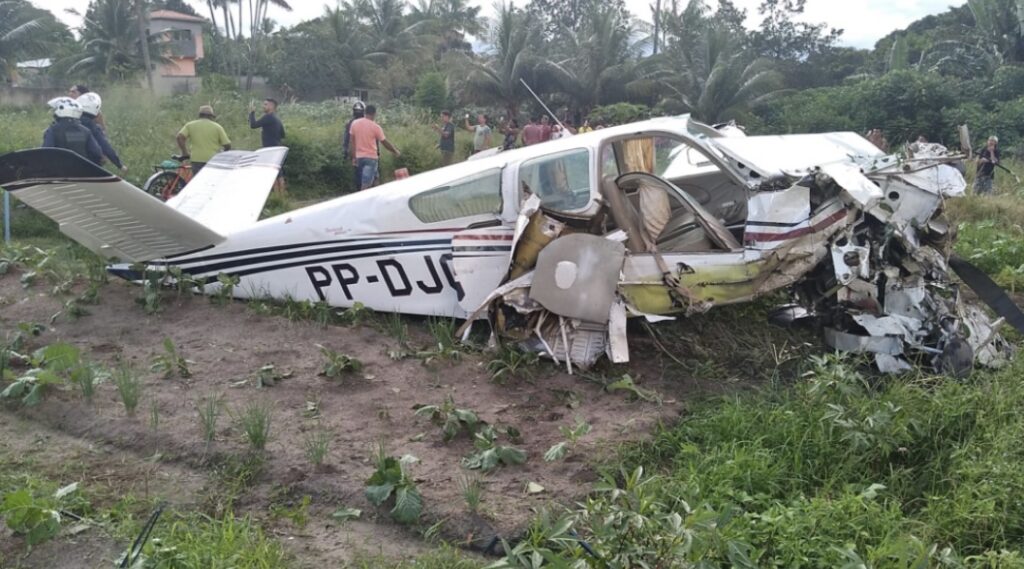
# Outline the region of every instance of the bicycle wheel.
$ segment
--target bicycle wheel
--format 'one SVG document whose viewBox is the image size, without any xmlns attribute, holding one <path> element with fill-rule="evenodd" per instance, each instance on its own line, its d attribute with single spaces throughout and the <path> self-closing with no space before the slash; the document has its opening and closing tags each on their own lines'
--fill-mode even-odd
<svg viewBox="0 0 1024 569">
<path fill-rule="evenodd" d="M 157 198 L 165 201 L 167 199 L 177 194 L 185 185 L 183 180 L 174 172 L 163 171 L 153 175 L 148 179 L 144 185 L 143 190 Z"/>
</svg>

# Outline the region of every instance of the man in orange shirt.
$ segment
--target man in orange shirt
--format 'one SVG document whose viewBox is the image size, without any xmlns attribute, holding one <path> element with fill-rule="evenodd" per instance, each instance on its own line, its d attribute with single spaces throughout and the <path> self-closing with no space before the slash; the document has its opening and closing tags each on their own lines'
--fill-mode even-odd
<svg viewBox="0 0 1024 569">
<path fill-rule="evenodd" d="M 350 128 L 350 145 L 354 150 L 353 154 L 356 171 L 360 173 L 361 189 L 366 189 L 373 186 L 378 174 L 379 161 L 378 142 L 399 158 L 402 154 L 386 138 L 382 129 L 375 121 L 376 109 L 374 105 L 366 105 L 364 117 L 353 121 Z"/>
</svg>

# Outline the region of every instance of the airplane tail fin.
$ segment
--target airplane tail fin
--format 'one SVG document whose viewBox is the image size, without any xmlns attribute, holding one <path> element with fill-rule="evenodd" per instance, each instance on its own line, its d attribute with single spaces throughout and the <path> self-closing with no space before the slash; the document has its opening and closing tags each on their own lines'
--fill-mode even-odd
<svg viewBox="0 0 1024 569">
<path fill-rule="evenodd" d="M 205 224 L 161 201 L 71 151 L 57 148 L 41 148 L 14 152 L 0 156 L 0 186 L 25 203 L 57 222 L 63 233 L 104 258 L 128 262 L 142 262 L 204 249 L 222 242 L 225 237 Z"/>
</svg>

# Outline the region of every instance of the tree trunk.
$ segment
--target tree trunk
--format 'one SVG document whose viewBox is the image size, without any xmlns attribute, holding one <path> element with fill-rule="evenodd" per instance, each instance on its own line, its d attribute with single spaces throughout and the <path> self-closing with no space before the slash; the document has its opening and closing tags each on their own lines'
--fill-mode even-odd
<svg viewBox="0 0 1024 569">
<path fill-rule="evenodd" d="M 143 60 L 145 68 L 148 88 L 152 93 L 153 89 L 153 81 L 148 40 L 148 36 L 144 14 L 144 0 L 136 0 L 135 4 L 137 21 L 139 30 L 139 37 Z"/>
<path fill-rule="evenodd" d="M 657 55 L 659 50 L 659 37 L 661 17 L 661 0 L 655 0 L 653 19 L 654 26 L 653 43 L 653 55 Z"/>
<path fill-rule="evenodd" d="M 227 0 L 225 0 L 221 6 L 223 12 L 225 29 L 225 36 L 230 40 L 233 34 L 230 15 Z"/>
<path fill-rule="evenodd" d="M 257 38 L 257 32 L 255 22 L 256 12 L 254 9 L 253 0 L 248 0 L 250 21 L 250 27 L 248 63 L 246 77 L 245 90 L 251 92 L 253 80 L 254 67 L 256 62 Z"/>
<path fill-rule="evenodd" d="M 217 25 L 216 14 L 215 8 L 212 0 L 207 0 L 207 3 L 211 18 L 211 21 L 213 29 L 213 34 L 214 38 L 218 37 L 219 33 Z"/>
</svg>

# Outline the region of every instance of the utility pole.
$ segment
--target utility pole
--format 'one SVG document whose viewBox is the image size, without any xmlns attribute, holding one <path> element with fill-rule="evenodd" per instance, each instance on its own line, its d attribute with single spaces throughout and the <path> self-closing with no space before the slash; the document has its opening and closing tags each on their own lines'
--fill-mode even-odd
<svg viewBox="0 0 1024 569">
<path fill-rule="evenodd" d="M 148 87 L 151 92 L 154 90 L 151 64 L 148 41 L 149 36 L 146 29 L 144 11 L 144 0 L 135 0 L 137 22 L 139 29 L 139 37 L 146 74 Z"/>
</svg>

